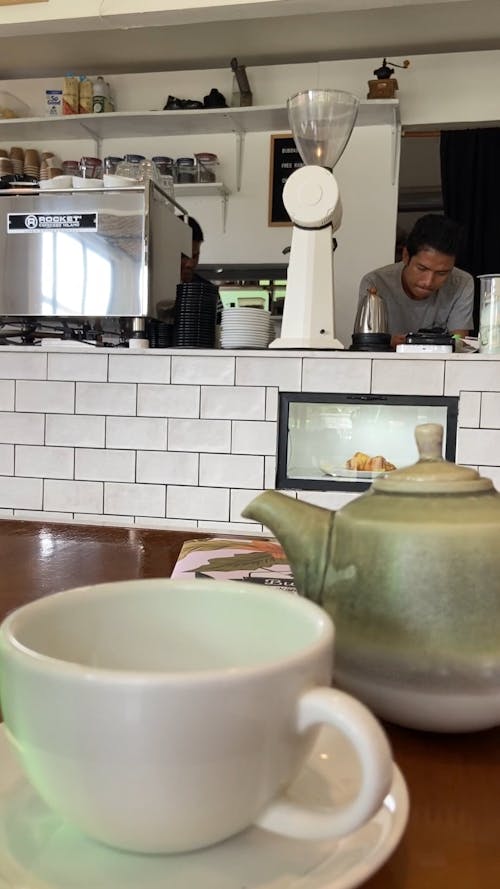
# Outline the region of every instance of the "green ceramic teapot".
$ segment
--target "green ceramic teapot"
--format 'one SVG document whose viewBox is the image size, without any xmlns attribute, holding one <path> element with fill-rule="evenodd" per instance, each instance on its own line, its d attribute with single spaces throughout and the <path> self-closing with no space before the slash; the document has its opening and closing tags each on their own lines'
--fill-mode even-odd
<svg viewBox="0 0 500 889">
<path fill-rule="evenodd" d="M 442 459 L 442 425 L 428 424 L 417 426 L 415 434 L 420 457 L 415 465 L 379 476 L 368 490 L 335 513 L 273 491 L 263 492 L 245 508 L 243 515 L 267 525 L 281 543 L 290 562 L 299 593 L 321 604 L 332 615 L 336 628 L 336 656 L 335 683 L 365 701 L 379 716 L 406 726 L 437 731 L 470 731 L 500 724 L 500 498 L 491 481 L 470 468 L 462 467 Z"/>
</svg>

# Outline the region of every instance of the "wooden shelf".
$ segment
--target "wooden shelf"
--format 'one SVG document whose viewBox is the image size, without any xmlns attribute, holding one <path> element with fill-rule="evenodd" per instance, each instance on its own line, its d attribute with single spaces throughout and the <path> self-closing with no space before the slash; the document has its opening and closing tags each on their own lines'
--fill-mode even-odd
<svg viewBox="0 0 500 889">
<path fill-rule="evenodd" d="M 44 140 L 94 139 L 201 134 L 290 131 L 286 106 L 258 106 L 246 108 L 207 109 L 188 111 L 115 112 L 108 114 L 95 114 L 42 118 L 0 119 L 0 142 L 8 142 L 33 140 L 38 143 Z M 356 126 L 392 124 L 399 121 L 399 100 L 366 100 L 360 102 Z"/>
</svg>

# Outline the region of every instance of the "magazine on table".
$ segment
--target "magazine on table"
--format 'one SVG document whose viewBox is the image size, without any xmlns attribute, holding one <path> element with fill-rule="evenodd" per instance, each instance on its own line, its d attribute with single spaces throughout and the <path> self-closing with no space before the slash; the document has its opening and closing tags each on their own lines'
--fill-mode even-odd
<svg viewBox="0 0 500 889">
<path fill-rule="evenodd" d="M 236 580 L 270 586 L 291 592 L 296 592 L 293 576 L 287 557 L 277 540 L 273 538 L 233 538 L 215 537 L 210 538 L 187 540 L 183 545 L 172 573 L 172 577 L 188 577 Z"/>
</svg>

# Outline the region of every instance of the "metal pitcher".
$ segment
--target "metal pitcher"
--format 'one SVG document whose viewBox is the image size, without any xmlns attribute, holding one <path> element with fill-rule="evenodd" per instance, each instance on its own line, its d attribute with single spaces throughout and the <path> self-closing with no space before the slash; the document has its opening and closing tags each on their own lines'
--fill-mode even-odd
<svg viewBox="0 0 500 889">
<path fill-rule="evenodd" d="M 383 298 L 378 293 L 376 288 L 368 288 L 367 293 L 359 304 L 355 320 L 354 329 L 354 334 L 388 333 L 388 316 L 386 304 Z"/>
</svg>

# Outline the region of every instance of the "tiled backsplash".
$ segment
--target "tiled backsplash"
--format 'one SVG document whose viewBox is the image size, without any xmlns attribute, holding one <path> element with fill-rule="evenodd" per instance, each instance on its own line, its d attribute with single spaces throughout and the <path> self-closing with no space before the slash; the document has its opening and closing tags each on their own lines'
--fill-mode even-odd
<svg viewBox="0 0 500 889">
<path fill-rule="evenodd" d="M 475 355 L 446 357 L 330 352 L 183 352 L 162 350 L 140 355 L 119 349 L 92 351 L 2 347 L 0 353 L 0 516 L 82 522 L 184 528 L 218 532 L 263 532 L 262 526 L 241 519 L 241 510 L 258 492 L 275 484 L 278 391 L 439 395 L 460 395 L 456 461 L 477 466 L 500 487 L 500 357 Z M 335 509 L 357 495 L 338 491 L 301 491 L 300 498 Z"/>
</svg>

